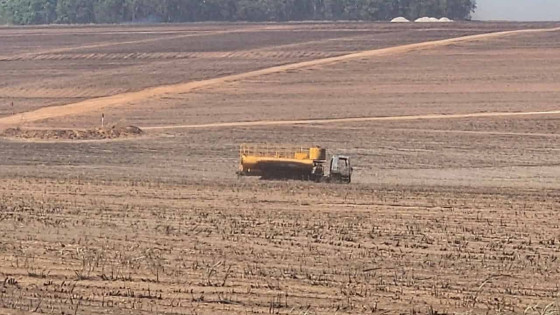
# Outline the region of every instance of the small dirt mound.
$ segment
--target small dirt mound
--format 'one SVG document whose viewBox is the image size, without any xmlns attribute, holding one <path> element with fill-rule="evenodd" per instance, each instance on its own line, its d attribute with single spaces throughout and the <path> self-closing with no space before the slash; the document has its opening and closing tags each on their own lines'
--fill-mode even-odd
<svg viewBox="0 0 560 315">
<path fill-rule="evenodd" d="M 54 129 L 50 130 L 37 130 L 29 129 L 11 128 L 4 131 L 1 136 L 9 138 L 45 140 L 98 140 L 124 138 L 132 137 L 142 135 L 143 131 L 139 127 L 133 126 L 113 126 L 108 128 L 102 128 L 86 130 L 58 130 Z"/>
</svg>

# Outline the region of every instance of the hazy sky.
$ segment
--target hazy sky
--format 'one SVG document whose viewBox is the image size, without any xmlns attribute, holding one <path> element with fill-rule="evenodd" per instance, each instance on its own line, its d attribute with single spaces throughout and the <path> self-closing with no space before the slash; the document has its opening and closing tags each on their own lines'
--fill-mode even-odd
<svg viewBox="0 0 560 315">
<path fill-rule="evenodd" d="M 560 21 L 560 0 L 477 0 L 478 8 L 473 17 L 474 19 L 485 20 L 507 20 L 530 21 L 544 20 L 549 21 Z"/>
</svg>

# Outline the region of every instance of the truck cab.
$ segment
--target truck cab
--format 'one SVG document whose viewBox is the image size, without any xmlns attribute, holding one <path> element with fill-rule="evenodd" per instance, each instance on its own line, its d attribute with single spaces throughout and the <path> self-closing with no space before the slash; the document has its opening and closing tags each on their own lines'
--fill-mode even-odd
<svg viewBox="0 0 560 315">
<path fill-rule="evenodd" d="M 336 155 L 331 158 L 330 165 L 330 180 L 334 181 L 346 183 L 350 183 L 353 170 L 351 164 L 350 157 L 341 155 Z"/>
</svg>

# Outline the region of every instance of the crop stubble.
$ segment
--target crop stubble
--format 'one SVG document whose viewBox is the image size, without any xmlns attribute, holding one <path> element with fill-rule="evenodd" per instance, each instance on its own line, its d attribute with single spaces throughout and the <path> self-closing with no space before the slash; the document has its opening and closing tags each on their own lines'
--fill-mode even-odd
<svg viewBox="0 0 560 315">
<path fill-rule="evenodd" d="M 2 297 L 3 305 L 23 309 L 39 307 L 42 311 L 101 313 L 107 311 L 116 313 L 169 312 L 210 314 L 216 312 L 295 313 L 352 313 L 429 311 L 489 311 L 522 312 L 525 307 L 555 299 L 558 293 L 557 228 L 556 213 L 559 197 L 555 191 L 490 190 L 441 188 L 438 192 L 430 189 L 361 186 L 344 187 L 287 183 L 242 183 L 172 185 L 142 182 L 97 182 L 37 180 L 7 180 L 2 186 L 2 269 L 7 279 Z"/>
</svg>

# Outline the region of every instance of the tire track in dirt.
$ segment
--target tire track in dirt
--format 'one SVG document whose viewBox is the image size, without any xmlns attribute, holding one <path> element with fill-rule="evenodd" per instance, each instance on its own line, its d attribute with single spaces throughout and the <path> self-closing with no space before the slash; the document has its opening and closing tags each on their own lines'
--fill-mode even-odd
<svg viewBox="0 0 560 315">
<path fill-rule="evenodd" d="M 142 52 L 132 53 L 94 53 L 66 54 L 62 51 L 39 52 L 33 55 L 17 56 L 9 60 L 10 56 L 5 60 L 0 55 L 0 61 L 28 60 L 54 60 L 58 61 L 65 60 L 147 60 L 157 60 L 162 59 L 166 60 L 175 59 L 206 58 L 278 58 L 276 59 L 285 58 L 299 57 L 303 54 L 319 58 L 331 57 L 334 53 L 318 51 L 280 51 L 283 49 L 346 39 L 356 39 L 371 36 L 371 34 L 361 34 L 356 36 L 346 37 L 340 37 L 300 42 L 282 45 L 274 45 L 256 49 L 224 52 L 215 51 L 205 52 L 160 52 L 146 53 Z M 75 50 L 84 49 L 84 47 L 77 47 L 70 50 Z M 204 34 L 190 34 L 190 36 L 200 36 Z M 269 28 L 263 28 L 264 29 L 276 30 L 276 28 Z M 250 31 L 257 31 L 262 29 L 252 29 Z M 165 40 L 165 37 L 160 40 Z M 181 37 L 184 35 L 177 35 Z M 103 43 L 98 45 L 105 45 Z M 94 44 L 93 48 L 96 48 Z"/>
<path fill-rule="evenodd" d="M 284 49 L 341 40 L 366 38 L 372 34 L 361 34 L 356 36 L 332 38 L 300 42 L 282 45 L 265 46 L 257 49 L 235 51 L 185 52 L 163 52 L 147 53 L 143 52 L 133 53 L 65 53 L 43 54 L 31 57 L 25 60 L 41 61 L 94 60 L 146 60 L 152 62 L 171 62 L 175 60 L 218 59 L 237 59 L 242 60 L 247 59 L 258 60 L 262 59 L 269 60 L 294 61 L 311 58 L 316 59 L 325 58 L 343 54 L 349 52 L 328 52 L 313 50 L 284 50 Z M 125 88 L 118 88 L 101 90 L 93 88 L 37 88 L 33 85 L 23 84 L 17 86 L 11 86 L 0 88 L 0 95 L 6 98 L 25 98 L 29 99 L 36 98 L 98 98 L 128 92 Z"/>
<path fill-rule="evenodd" d="M 118 93 L 122 93 L 127 90 L 116 88 L 111 89 L 91 88 L 74 88 L 70 87 L 66 88 L 42 88 L 28 87 L 22 86 L 24 87 L 0 88 L 0 95 L 4 98 L 17 98 L 34 99 L 53 98 L 51 99 L 60 98 L 84 98 L 82 99 L 96 98 Z"/>
<path fill-rule="evenodd" d="M 0 56 L 0 61 L 10 61 L 33 60 L 41 55 L 61 53 L 85 49 L 102 48 L 106 47 L 127 45 L 134 44 L 141 44 L 166 40 L 171 40 L 192 37 L 196 37 L 220 35 L 234 33 L 240 33 L 253 32 L 267 30 L 285 29 L 287 26 L 267 26 L 263 27 L 256 27 L 235 29 L 231 30 L 215 31 L 201 31 L 197 33 L 193 33 L 170 36 L 127 41 L 113 42 L 104 42 L 87 45 L 67 47 L 42 51 L 32 52 L 8 56 Z"/>
<path fill-rule="evenodd" d="M 413 132 L 430 133 L 460 134 L 467 135 L 495 136 L 523 136 L 532 137 L 555 138 L 560 138 L 560 134 L 550 133 L 541 133 L 519 132 L 508 132 L 498 131 L 464 130 L 455 130 L 433 129 L 404 128 L 392 128 L 388 130 L 395 131 Z"/>
<path fill-rule="evenodd" d="M 456 119 L 467 118 L 481 118 L 504 117 L 526 116 L 545 115 L 553 115 L 560 114 L 560 109 L 553 111 L 519 112 L 489 112 L 461 114 L 432 114 L 420 115 L 398 116 L 383 116 L 344 118 L 320 119 L 296 120 L 262 121 L 232 122 L 186 125 L 155 126 L 149 127 L 142 127 L 143 130 L 158 130 L 181 129 L 201 129 L 214 128 L 237 127 L 251 127 L 293 125 L 331 124 L 338 123 L 354 123 L 365 122 L 388 121 L 428 120 Z"/>
<path fill-rule="evenodd" d="M 42 55 L 33 60 L 123 60 L 132 59 L 154 61 L 161 65 L 180 59 L 189 61 L 199 59 L 256 60 L 274 61 L 277 63 L 288 60 L 317 59 L 331 57 L 337 54 L 332 53 L 315 51 L 276 51 L 268 47 L 265 49 L 249 50 L 230 52 L 202 52 L 168 53 L 102 54 L 86 54 Z M 19 85 L 13 86 L 0 87 L 0 96 L 4 98 L 22 98 L 29 99 L 52 98 L 77 98 L 88 99 L 104 97 L 128 92 L 131 90 L 124 87 L 115 87 L 110 89 L 74 87 L 65 87 L 61 89 L 59 79 L 53 82 L 45 79 L 41 84 L 44 86 L 55 85 L 58 87 L 41 87 L 37 88 L 35 84 L 25 83 Z M 72 79 L 68 77 L 65 81 L 71 83 Z M 75 79 L 81 79 L 77 75 Z"/>
<path fill-rule="evenodd" d="M 23 122 L 27 123 L 52 118 L 81 114 L 113 106 L 118 106 L 148 99 L 156 98 L 171 94 L 183 94 L 209 87 L 220 85 L 260 76 L 325 65 L 345 61 L 363 58 L 380 57 L 402 54 L 414 51 L 442 47 L 458 43 L 489 39 L 513 35 L 560 31 L 560 28 L 533 29 L 487 33 L 405 45 L 365 51 L 338 56 L 277 66 L 254 71 L 210 79 L 150 88 L 135 92 L 131 92 L 104 97 L 92 99 L 66 105 L 47 107 L 28 112 L 0 118 L 0 129 L 17 125 Z M 209 127 L 232 126 L 246 126 L 284 124 L 298 124 L 326 122 L 353 122 L 388 119 L 381 117 L 368 117 L 364 118 L 328 119 L 320 120 L 284 121 L 250 122 L 215 124 L 199 125 Z M 440 117 L 461 117 L 456 115 L 424 115 L 424 118 L 415 119 L 426 119 Z M 486 117 L 477 115 L 492 115 L 492 113 L 484 113 L 482 114 L 469 114 L 463 117 Z M 178 126 L 163 126 L 159 129 L 169 129 L 178 128 Z M 508 113 L 494 113 L 495 116 L 500 116 Z M 194 128 L 190 125 L 183 128 Z M 404 115 L 399 119 L 406 119 Z"/>
<path fill-rule="evenodd" d="M 309 56 L 319 58 L 324 58 L 334 55 L 329 53 L 314 51 L 273 51 L 268 48 L 268 51 L 264 50 L 237 51 L 231 52 L 174 52 L 138 53 L 91 53 L 81 54 L 44 54 L 32 57 L 32 60 L 46 60 L 50 61 L 75 60 L 165 60 L 188 59 L 213 59 L 224 58 L 255 59 L 263 58 L 272 59 L 283 59 L 296 58 L 304 56 Z"/>
</svg>

